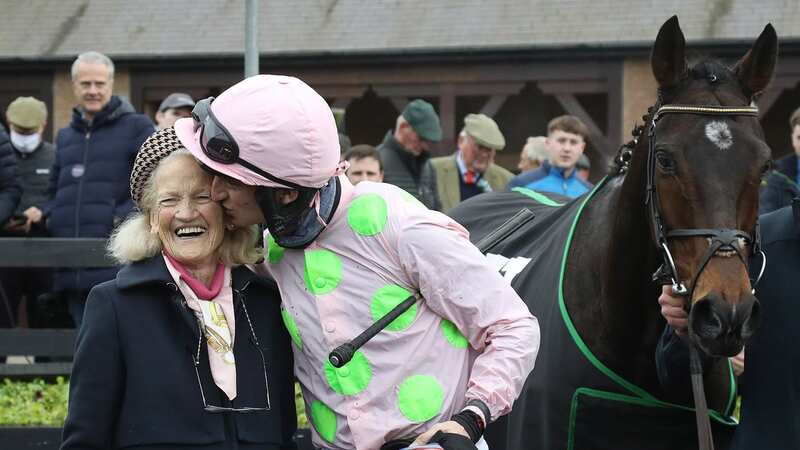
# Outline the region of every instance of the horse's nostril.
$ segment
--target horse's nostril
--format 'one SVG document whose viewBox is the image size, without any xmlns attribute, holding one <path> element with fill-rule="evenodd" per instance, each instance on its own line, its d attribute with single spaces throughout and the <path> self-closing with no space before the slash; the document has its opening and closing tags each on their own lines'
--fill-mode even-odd
<svg viewBox="0 0 800 450">
<path fill-rule="evenodd" d="M 725 332 L 725 326 L 720 316 L 714 309 L 714 301 L 707 297 L 697 301 L 692 307 L 689 319 L 689 325 L 693 333 L 702 339 L 711 340 L 716 339 Z"/>
</svg>

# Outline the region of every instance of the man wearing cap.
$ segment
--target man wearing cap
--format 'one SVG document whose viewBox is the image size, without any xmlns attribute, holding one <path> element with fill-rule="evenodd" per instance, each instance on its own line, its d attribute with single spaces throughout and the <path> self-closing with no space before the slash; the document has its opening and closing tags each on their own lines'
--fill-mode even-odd
<svg viewBox="0 0 800 450">
<path fill-rule="evenodd" d="M 265 224 L 266 261 L 257 268 L 275 279 L 282 295 L 282 316 L 293 342 L 295 367 L 318 448 L 371 450 L 406 447 L 415 437 L 419 444 L 433 439 L 447 449 L 474 449 L 486 424 L 509 411 L 535 361 L 539 340 L 538 323 L 512 289 L 469 241 L 466 230 L 443 214 L 428 210 L 406 191 L 385 183 L 360 183 L 354 187 L 344 174 L 346 163 L 339 163 L 338 137 L 334 120 L 326 101 L 298 78 L 260 74 L 246 79 L 214 98 L 198 102 L 191 119 L 179 119 L 174 128 L 183 145 L 215 175 L 211 197 L 222 204 L 229 228 Z M 410 296 L 416 302 L 358 350 L 349 362 L 338 368 L 329 360 L 330 351 L 356 336 Z"/>
<path fill-rule="evenodd" d="M 48 185 L 55 154 L 53 145 L 43 140 L 42 135 L 47 119 L 47 108 L 43 102 L 32 97 L 18 97 L 6 109 L 6 117 L 10 130 L 10 143 L 15 155 L 19 174 L 19 183 L 22 190 L 21 198 L 13 217 L 7 221 L 3 227 L 3 234 L 18 237 L 42 237 L 47 235 L 42 218 L 42 210 L 48 199 Z M 0 268 L 0 281 L 11 306 L 10 310 L 15 316 L 17 307 L 23 296 L 27 299 L 30 323 L 40 325 L 34 306 L 36 300 L 40 295 L 50 291 L 52 272 L 49 268 Z"/>
<path fill-rule="evenodd" d="M 441 140 L 442 134 L 439 118 L 431 104 L 421 99 L 417 99 L 410 102 L 398 117 L 394 131 L 389 130 L 383 141 L 377 148 L 384 166 L 384 182 L 395 185 L 405 190 L 416 198 L 420 198 L 419 186 L 422 169 L 430 157 L 428 151 L 430 144 Z"/>
<path fill-rule="evenodd" d="M 178 118 L 191 117 L 192 108 L 196 105 L 191 96 L 185 93 L 172 93 L 163 100 L 159 106 L 155 119 L 157 127 L 160 130 L 167 128 L 172 127 Z"/>
<path fill-rule="evenodd" d="M 468 114 L 464 120 L 464 127 L 458 137 L 458 150 L 455 155 L 430 159 L 423 170 L 421 179 L 420 188 L 423 203 L 430 208 L 445 212 L 460 202 L 481 193 L 504 189 L 513 174 L 507 170 L 493 163 L 496 152 L 504 149 L 505 143 L 504 137 L 495 121 L 484 114 Z"/>
<path fill-rule="evenodd" d="M 54 165 L 51 170 L 50 191 L 52 198 L 44 210 L 50 234 L 55 237 L 81 237 L 108 238 L 115 225 L 123 220 L 134 207 L 129 191 L 128 182 L 136 154 L 144 140 L 156 130 L 152 122 L 146 115 L 137 114 L 130 103 L 113 94 L 114 64 L 108 56 L 90 50 L 79 55 L 73 63 L 71 69 L 72 88 L 79 105 L 73 109 L 72 119 L 69 125 L 59 130 L 55 142 L 57 151 Z M 79 327 L 82 319 L 86 298 L 93 285 L 115 278 L 118 268 L 83 268 L 79 269 L 55 269 L 54 289 L 67 304 L 74 323 Z"/>
</svg>

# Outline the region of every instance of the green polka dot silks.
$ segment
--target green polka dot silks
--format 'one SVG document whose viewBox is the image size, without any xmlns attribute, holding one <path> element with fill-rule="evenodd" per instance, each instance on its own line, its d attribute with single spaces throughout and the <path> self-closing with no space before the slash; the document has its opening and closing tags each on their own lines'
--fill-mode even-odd
<svg viewBox="0 0 800 450">
<path fill-rule="evenodd" d="M 272 264 L 276 264 L 280 262 L 285 252 L 285 248 L 279 246 L 272 236 L 273 235 L 268 235 L 267 242 L 267 260 Z"/>
<path fill-rule="evenodd" d="M 363 391 L 368 385 L 372 377 L 372 369 L 371 365 L 362 351 L 356 351 L 351 361 L 340 368 L 334 367 L 330 362 L 326 360 L 324 366 L 324 373 L 329 386 L 333 391 L 341 395 L 348 396 L 357 394 Z"/>
<path fill-rule="evenodd" d="M 453 323 L 446 319 L 442 319 L 440 326 L 445 338 L 453 347 L 460 348 L 466 348 L 469 344 L 468 340 L 464 336 Z"/>
<path fill-rule="evenodd" d="M 311 421 L 318 434 L 326 441 L 330 443 L 334 442 L 337 428 L 337 420 L 335 412 L 325 404 L 319 401 L 314 401 L 311 405 Z"/>
<path fill-rule="evenodd" d="M 285 309 L 281 307 L 281 315 L 285 326 L 290 335 L 291 338 L 297 348 L 302 349 L 303 345 L 299 329 L 291 314 Z"/>
<path fill-rule="evenodd" d="M 416 423 L 424 422 L 430 420 L 441 412 L 444 399 L 444 391 L 441 385 L 434 377 L 426 375 L 414 375 L 405 379 L 399 387 L 397 395 L 398 406 L 402 414 L 410 421 Z"/>
<path fill-rule="evenodd" d="M 348 223 L 353 230 L 357 233 L 364 236 L 373 236 L 379 234 L 385 227 L 388 217 L 388 209 L 386 201 L 379 194 L 365 194 L 359 196 L 352 201 L 348 209 L 347 215 Z"/>
<path fill-rule="evenodd" d="M 377 321 L 388 313 L 396 306 L 408 297 L 412 295 L 408 290 L 396 285 L 387 285 L 382 287 L 373 295 L 370 307 L 372 315 L 374 321 Z M 414 303 L 409 309 L 399 316 L 386 327 L 386 330 L 393 331 L 401 331 L 407 328 L 412 324 L 416 317 L 417 311 L 417 307 Z"/>
<path fill-rule="evenodd" d="M 339 257 L 329 250 L 321 249 L 315 249 L 304 251 L 304 280 L 308 290 L 314 294 L 319 295 L 326 294 L 334 290 L 340 283 L 342 276 L 342 263 Z"/>
</svg>

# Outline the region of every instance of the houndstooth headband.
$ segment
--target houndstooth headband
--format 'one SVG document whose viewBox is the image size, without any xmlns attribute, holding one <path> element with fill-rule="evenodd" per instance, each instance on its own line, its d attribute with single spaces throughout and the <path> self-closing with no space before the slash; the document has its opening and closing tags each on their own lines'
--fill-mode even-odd
<svg viewBox="0 0 800 450">
<path fill-rule="evenodd" d="M 174 128 L 170 127 L 154 133 L 145 140 L 137 154 L 130 177 L 130 186 L 131 198 L 141 210 L 141 205 L 139 205 L 145 185 L 155 169 L 163 159 L 173 152 L 184 147 L 179 140 L 175 132 Z"/>
</svg>

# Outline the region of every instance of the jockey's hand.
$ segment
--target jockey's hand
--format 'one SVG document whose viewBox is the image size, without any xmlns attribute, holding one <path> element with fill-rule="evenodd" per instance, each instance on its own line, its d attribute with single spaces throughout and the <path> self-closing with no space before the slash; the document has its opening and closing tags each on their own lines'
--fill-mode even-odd
<svg viewBox="0 0 800 450">
<path fill-rule="evenodd" d="M 734 373 L 737 377 L 742 375 L 744 371 L 745 359 L 745 350 L 743 349 L 740 353 L 735 356 L 730 358 L 730 360 Z"/>
<path fill-rule="evenodd" d="M 435 425 L 430 429 L 416 438 L 412 445 L 419 445 L 428 443 L 429 441 L 437 431 L 441 431 L 444 433 L 450 433 L 462 435 L 469 439 L 469 435 L 465 429 L 461 425 L 454 421 L 445 421 L 447 422 L 442 422 Z"/>
<path fill-rule="evenodd" d="M 666 285 L 662 287 L 662 293 L 657 300 L 661 306 L 661 313 L 668 323 L 675 331 L 679 336 L 684 337 L 687 335 L 688 323 L 688 315 L 684 308 L 685 298 L 680 296 L 673 296 L 672 286 Z"/>
</svg>

